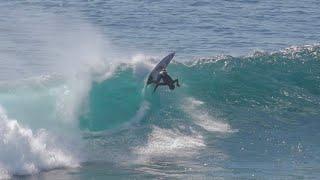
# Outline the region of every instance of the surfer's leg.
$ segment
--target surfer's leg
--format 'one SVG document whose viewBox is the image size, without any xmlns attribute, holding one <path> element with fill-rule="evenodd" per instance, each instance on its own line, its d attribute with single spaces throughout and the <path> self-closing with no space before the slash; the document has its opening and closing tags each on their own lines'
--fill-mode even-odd
<svg viewBox="0 0 320 180">
<path fill-rule="evenodd" d="M 156 84 L 155 89 L 154 87 L 153 94 L 155 92 L 159 85 L 160 84 Z"/>
<path fill-rule="evenodd" d="M 175 83 L 176 83 L 179 88 L 180 86 L 178 79 L 176 79 L 172 82 Z"/>
<path fill-rule="evenodd" d="M 158 86 L 163 85 L 168 85 L 165 83 L 157 83 L 155 87 L 153 92 L 155 92 L 158 87 Z"/>
</svg>

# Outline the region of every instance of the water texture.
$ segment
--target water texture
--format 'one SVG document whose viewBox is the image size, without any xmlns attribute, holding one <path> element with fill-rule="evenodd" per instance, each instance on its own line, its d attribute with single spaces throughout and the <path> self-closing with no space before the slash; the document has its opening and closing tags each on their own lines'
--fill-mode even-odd
<svg viewBox="0 0 320 180">
<path fill-rule="evenodd" d="M 92 179 L 147 179 L 151 178 L 236 179 L 318 179 L 320 170 L 320 122 L 320 48 L 319 44 L 320 14 L 318 1 L 195 1 L 48 1 L 4 1 L 0 2 L 0 120 L 0 179 Z M 156 62 L 173 50 L 177 55 L 168 68 L 170 75 L 181 82 L 181 87 L 171 91 L 166 87 L 159 87 L 154 94 L 152 85 L 145 87 L 145 80 Z"/>
</svg>

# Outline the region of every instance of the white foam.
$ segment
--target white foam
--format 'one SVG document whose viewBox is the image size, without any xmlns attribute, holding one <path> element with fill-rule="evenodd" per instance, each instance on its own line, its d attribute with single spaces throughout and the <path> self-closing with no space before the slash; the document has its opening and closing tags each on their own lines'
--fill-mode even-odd
<svg viewBox="0 0 320 180">
<path fill-rule="evenodd" d="M 113 130 L 109 130 L 103 133 L 103 134 L 107 135 L 106 134 L 114 133 L 113 132 L 130 128 L 131 126 L 140 122 L 146 114 L 147 112 L 150 108 L 150 103 L 147 101 L 143 101 L 140 106 L 140 107 L 133 117 L 127 122 L 122 124 L 119 128 L 114 128 Z"/>
<path fill-rule="evenodd" d="M 205 109 L 201 108 L 202 105 L 204 105 L 204 102 L 191 97 L 187 98 L 185 98 L 184 101 L 185 102 L 182 107 L 183 110 L 193 119 L 195 123 L 204 129 L 211 132 L 222 132 L 224 133 L 229 132 L 233 132 L 236 130 L 231 129 L 231 127 L 229 124 L 215 118 L 208 113 Z"/>
<path fill-rule="evenodd" d="M 10 175 L 8 171 L 3 167 L 2 167 L 0 163 L 0 179 L 10 179 Z"/>
<path fill-rule="evenodd" d="M 43 129 L 34 132 L 30 129 L 23 126 L 19 124 L 17 120 L 11 119 L 8 118 L 4 110 L 0 106 L 0 175 L 0 179 L 9 177 L 11 175 L 21 175 L 38 173 L 39 171 L 61 167 L 75 167 L 79 166 L 79 160 L 74 156 L 74 152 L 67 151 L 65 147 L 61 147 L 61 142 L 56 142 L 56 138 L 51 134 L 47 131 Z"/>
<path fill-rule="evenodd" d="M 143 101 L 140 106 L 139 110 L 136 113 L 130 120 L 129 122 L 132 123 L 136 123 L 140 121 L 145 115 L 150 108 L 150 103 L 147 101 Z"/>
<path fill-rule="evenodd" d="M 154 126 L 152 132 L 148 137 L 147 145 L 145 146 L 135 148 L 134 151 L 137 154 L 142 155 L 141 158 L 146 159 L 156 156 L 161 156 L 163 155 L 167 157 L 174 156 L 186 156 L 196 152 L 200 149 L 205 146 L 203 138 L 200 134 L 186 135 L 182 133 L 176 129 L 164 129 Z"/>
</svg>

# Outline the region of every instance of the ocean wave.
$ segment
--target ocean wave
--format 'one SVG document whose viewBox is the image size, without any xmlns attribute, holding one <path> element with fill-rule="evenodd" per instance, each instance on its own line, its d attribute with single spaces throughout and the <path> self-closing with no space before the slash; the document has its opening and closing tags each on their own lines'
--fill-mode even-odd
<svg viewBox="0 0 320 180">
<path fill-rule="evenodd" d="M 87 71 L 81 71 L 72 76 L 51 75 L 14 82 L 2 82 L 0 86 L 0 102 L 6 111 L 1 110 L 0 133 L 1 152 L 0 161 L 0 177 L 7 177 L 12 175 L 31 174 L 44 170 L 61 167 L 73 167 L 81 165 L 81 162 L 90 160 L 91 153 L 99 154 L 110 143 L 99 145 L 89 152 L 85 149 L 88 144 L 94 144 L 97 139 L 101 138 L 120 139 L 125 138 L 118 133 L 125 131 L 135 134 L 125 148 L 121 151 L 133 156 L 137 164 L 152 158 L 179 154 L 186 157 L 189 152 L 197 153 L 206 146 L 205 133 L 212 133 L 219 137 L 230 134 L 241 132 L 241 129 L 235 128 L 239 123 L 252 125 L 251 121 L 258 122 L 266 126 L 273 126 L 278 123 L 285 123 L 290 126 L 310 117 L 318 117 L 320 101 L 320 68 L 319 45 L 312 46 L 290 47 L 285 50 L 271 53 L 257 52 L 253 55 L 242 57 L 221 56 L 213 58 L 204 58 L 188 63 L 174 62 L 167 69 L 174 79 L 178 77 L 182 86 L 172 91 L 165 87 L 159 87 L 154 94 L 152 86 L 145 87 L 145 79 L 148 73 L 155 63 L 156 58 L 139 55 L 135 57 L 127 63 L 104 64 L 99 68 L 90 67 Z M 58 139 L 62 136 L 70 137 L 68 145 L 51 138 L 51 134 Z M 70 147 L 79 147 L 79 152 L 84 159 L 78 157 L 74 151 L 69 151 Z M 277 117 L 270 121 L 262 121 L 269 117 Z M 248 117 L 250 113 L 254 114 L 254 120 Z M 107 157 L 99 159 L 106 160 L 111 158 Z M 72 140 L 76 137 L 76 143 Z"/>
</svg>

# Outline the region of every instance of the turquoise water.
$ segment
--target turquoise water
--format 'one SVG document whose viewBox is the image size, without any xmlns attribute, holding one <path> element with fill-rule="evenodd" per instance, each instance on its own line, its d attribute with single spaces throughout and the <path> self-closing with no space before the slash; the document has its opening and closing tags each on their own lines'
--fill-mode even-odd
<svg viewBox="0 0 320 180">
<path fill-rule="evenodd" d="M 0 179 L 150 179 L 186 179 L 318 179 L 320 170 L 319 118 L 320 92 L 320 48 L 318 44 L 319 18 L 318 1 L 299 2 L 253 1 L 131 1 L 1 1 L 0 9 L 3 14 L 0 18 L 0 59 L 1 72 L 0 95 Z M 181 87 L 171 91 L 166 87 L 159 87 L 154 94 L 152 86 L 145 87 L 145 81 L 154 64 L 171 51 L 176 51 L 176 56 L 168 68 L 170 75 L 181 82 Z"/>
</svg>

